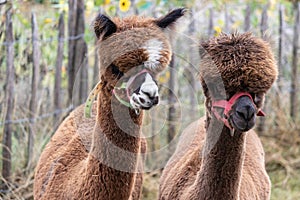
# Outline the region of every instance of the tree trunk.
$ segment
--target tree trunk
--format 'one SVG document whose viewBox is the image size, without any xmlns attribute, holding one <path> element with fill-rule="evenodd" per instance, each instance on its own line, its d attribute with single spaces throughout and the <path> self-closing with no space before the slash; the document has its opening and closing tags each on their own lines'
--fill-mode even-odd
<svg viewBox="0 0 300 200">
<path fill-rule="evenodd" d="M 225 23 L 224 32 L 227 33 L 231 30 L 229 30 L 230 25 L 230 21 L 228 12 L 228 8 L 226 4 L 224 5 L 225 7 L 225 21 L 224 19 Z"/>
<path fill-rule="evenodd" d="M 63 61 L 64 45 L 64 36 L 65 32 L 64 15 L 63 13 L 60 15 L 58 29 L 59 29 L 58 38 L 58 45 L 56 63 L 55 79 L 54 94 L 54 107 L 55 111 L 54 120 L 54 125 L 56 128 L 56 124 L 59 122 L 60 114 L 61 116 L 60 111 L 62 109 L 61 86 L 61 82 L 62 76 L 61 78 Z"/>
<path fill-rule="evenodd" d="M 151 119 L 152 117 L 151 124 L 151 144 L 150 148 L 151 146 L 150 152 L 155 152 L 156 148 L 156 133 L 157 129 L 156 124 L 157 117 L 157 113 L 155 109 L 154 109 L 152 110 L 151 111 Z M 154 158 L 153 159 L 154 161 Z"/>
<path fill-rule="evenodd" d="M 208 32 L 208 36 L 211 37 L 213 36 L 214 32 L 214 20 L 213 22 L 214 16 L 214 12 L 213 8 L 209 8 L 209 19 Z"/>
<path fill-rule="evenodd" d="M 261 20 L 260 28 L 261 32 L 261 36 L 263 37 L 265 32 L 267 31 L 268 27 L 268 14 L 267 12 L 269 8 L 269 4 L 266 4 L 263 9 Z"/>
<path fill-rule="evenodd" d="M 131 2 L 133 6 L 134 11 L 134 15 L 139 15 L 139 12 L 136 4 L 136 0 L 131 0 Z"/>
<path fill-rule="evenodd" d="M 98 54 L 97 41 L 98 41 L 96 37 L 95 42 L 96 49 L 95 47 L 94 61 L 93 76 L 93 87 L 98 83 L 100 79 L 99 74 L 99 61 Z"/>
<path fill-rule="evenodd" d="M 294 13 L 295 17 L 294 30 L 293 42 L 292 59 L 292 68 L 291 81 L 291 85 L 290 104 L 291 102 L 290 109 L 290 114 L 292 119 L 295 120 L 296 120 L 298 112 L 297 92 L 298 90 L 298 69 L 297 71 L 298 65 L 298 52 L 299 34 L 299 29 L 300 23 L 299 25 L 300 19 L 299 15 L 300 11 L 300 4 L 299 2 L 295 2 L 297 3 L 294 3 Z"/>
<path fill-rule="evenodd" d="M 67 67 L 68 75 L 68 102 L 71 103 L 72 103 L 73 95 L 73 88 L 75 80 L 75 77 L 76 73 L 74 60 L 76 33 L 76 16 L 77 4 L 77 0 L 69 0 L 68 3 L 69 8 L 68 19 L 68 38 L 69 36 L 68 45 L 68 69 Z"/>
<path fill-rule="evenodd" d="M 6 63 L 7 67 L 6 72 L 6 103 L 7 107 L 5 117 L 5 123 L 2 141 L 3 144 L 2 149 L 2 173 L 3 181 L 10 183 L 11 169 L 11 156 L 12 130 L 11 123 L 13 113 L 14 101 L 14 76 L 15 72 L 14 65 L 14 46 L 12 18 L 12 6 L 6 12 L 6 29 L 5 33 L 7 46 L 6 49 L 6 58 L 7 56 Z M 8 189 L 8 185 L 4 184 L 2 188 L 5 190 Z"/>
<path fill-rule="evenodd" d="M 84 15 L 84 0 L 77 0 L 76 21 L 76 30 L 75 35 L 80 36 L 75 42 L 74 63 L 75 71 L 74 77 L 78 78 L 78 80 L 74 82 L 74 88 L 77 90 L 74 90 L 73 95 L 73 102 L 75 106 L 77 106 L 84 102 L 86 99 L 88 94 L 87 65 L 87 45 L 85 41 L 84 40 L 85 22 Z M 78 71 L 78 76 L 77 74 Z"/>
<path fill-rule="evenodd" d="M 283 35 L 283 28 L 284 18 L 283 20 L 284 13 L 284 9 L 283 5 L 280 5 L 279 10 L 279 34 L 278 51 L 278 68 L 279 72 L 278 79 L 277 79 L 279 91 L 281 91 L 281 87 L 282 87 L 281 83 L 282 73 L 283 75 L 282 57 L 283 57 L 282 53 Z"/>
<path fill-rule="evenodd" d="M 244 29 L 245 33 L 246 32 L 250 30 L 251 21 L 250 17 L 251 19 L 251 8 L 249 4 L 248 3 L 245 11 Z"/>
<path fill-rule="evenodd" d="M 37 109 L 37 93 L 38 87 L 39 73 L 40 53 L 39 44 L 38 27 L 35 14 L 33 12 L 32 15 L 31 19 L 32 29 L 32 45 L 33 47 L 32 52 L 33 64 L 32 73 L 31 92 L 31 96 L 29 108 L 30 113 L 29 116 L 30 120 L 29 125 L 28 139 L 27 154 L 27 160 L 26 167 L 27 165 L 27 170 L 30 169 L 32 160 L 34 145 L 35 125 L 35 121 Z"/>
<path fill-rule="evenodd" d="M 196 72 L 193 64 L 195 63 L 193 54 L 194 54 L 193 50 L 195 49 L 191 48 L 189 50 L 189 61 L 188 72 L 188 76 L 190 87 L 191 88 L 189 91 L 190 104 L 190 108 L 189 110 L 190 114 L 189 115 L 191 120 L 195 118 L 194 117 L 196 112 L 196 106 L 197 108 L 196 101 L 195 93 L 196 83 L 195 76 Z M 188 32 L 189 36 L 193 36 L 195 30 L 194 12 L 192 8 L 190 11 L 190 23 Z M 192 43 L 189 45 L 193 45 Z"/>
<path fill-rule="evenodd" d="M 260 30 L 261 32 L 261 37 L 264 37 L 264 34 L 268 28 L 268 15 L 267 11 L 269 7 L 269 4 L 266 4 L 263 9 L 262 15 L 261 18 Z M 266 121 L 264 117 L 260 117 L 262 118 L 259 118 L 257 128 L 258 133 L 263 134 L 265 130 L 265 121 Z M 265 108 L 267 108 L 268 100 L 267 98 L 265 101 Z"/>
<path fill-rule="evenodd" d="M 174 105 L 176 101 L 175 92 L 176 76 L 176 72 L 174 59 L 174 55 L 172 55 L 172 59 L 169 66 L 170 72 L 169 88 L 168 101 L 169 108 L 168 113 L 168 139 L 167 137 L 168 144 L 170 144 L 173 139 L 174 139 L 176 132 L 176 125 L 175 127 L 176 119 L 176 110 L 175 105 Z M 169 145 L 169 152 L 169 156 L 171 156 L 173 152 L 173 145 Z"/>
<path fill-rule="evenodd" d="M 82 64 L 80 72 L 80 92 L 79 94 L 80 104 L 85 102 L 87 97 L 88 97 L 88 66 L 87 49 L 87 45 L 84 41 L 83 46 Z"/>
<path fill-rule="evenodd" d="M 284 24 L 283 15 L 283 9 L 284 11 L 283 5 L 280 5 L 279 8 L 279 33 L 278 50 L 278 77 L 277 81 L 278 89 L 276 92 L 276 101 L 277 107 L 280 109 L 276 109 L 280 112 L 281 112 L 280 110 L 281 106 L 280 102 L 280 95 L 282 87 L 281 78 L 282 80 L 283 70 L 282 61 L 283 57 L 282 53 L 283 37 L 283 22 Z M 280 114 L 279 112 L 278 114 Z"/>
</svg>

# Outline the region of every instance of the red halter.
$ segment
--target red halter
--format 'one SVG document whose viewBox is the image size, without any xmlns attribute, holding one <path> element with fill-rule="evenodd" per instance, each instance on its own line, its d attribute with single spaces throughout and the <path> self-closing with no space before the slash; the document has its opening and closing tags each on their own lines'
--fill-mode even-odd
<svg viewBox="0 0 300 200">
<path fill-rule="evenodd" d="M 248 96 L 251 100 L 253 103 L 253 99 L 252 97 L 249 93 L 245 92 L 239 92 L 237 93 L 231 97 L 229 101 L 223 100 L 213 101 L 212 104 L 212 111 L 216 118 L 221 121 L 230 129 L 232 129 L 232 128 L 229 123 L 228 120 L 229 117 L 228 114 L 236 100 L 242 96 Z M 217 111 L 216 112 L 215 107 L 224 108 L 224 113 L 222 118 Z M 265 116 L 265 113 L 261 110 L 259 109 L 257 113 L 257 116 Z"/>
</svg>

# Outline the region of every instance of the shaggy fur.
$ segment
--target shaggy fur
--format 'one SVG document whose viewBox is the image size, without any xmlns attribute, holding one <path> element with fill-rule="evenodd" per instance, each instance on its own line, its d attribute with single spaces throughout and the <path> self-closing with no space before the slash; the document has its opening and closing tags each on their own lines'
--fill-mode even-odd
<svg viewBox="0 0 300 200">
<path fill-rule="evenodd" d="M 158 40 L 163 47 L 154 53 L 158 58 L 157 62 L 153 63 L 151 70 L 154 75 L 169 65 L 171 54 L 171 50 L 169 42 L 162 28 L 156 24 L 160 19 L 145 18 L 136 16 L 123 19 L 112 19 L 100 14 L 96 19 L 94 25 L 95 33 L 99 40 L 100 72 L 101 88 L 97 101 L 93 105 L 92 118 L 84 118 L 84 106 L 77 107 L 62 123 L 42 153 L 36 169 L 34 185 L 34 198 L 47 200 L 51 199 L 102 200 L 112 200 L 139 199 L 141 194 L 143 163 L 144 158 L 140 155 L 146 152 L 146 145 L 145 140 L 141 138 L 141 127 L 143 116 L 143 111 L 139 115 L 131 109 L 122 104 L 112 95 L 112 91 L 123 74 L 141 64 L 149 63 L 150 50 L 144 47 L 151 40 Z M 169 22 L 171 26 L 184 13 L 184 9 L 177 9 L 178 11 Z"/>
<path fill-rule="evenodd" d="M 236 91 L 242 91 L 255 93 L 266 92 L 271 86 L 277 76 L 276 62 L 272 53 L 271 48 L 263 39 L 256 38 L 249 33 L 247 33 L 240 35 L 236 33 L 231 35 L 227 35 L 223 34 L 206 42 L 202 42 L 200 49 L 200 53 L 202 58 L 200 72 L 201 83 L 207 85 L 216 83 L 221 74 L 221 76 L 226 92 L 229 94 L 236 93 Z M 212 62 L 215 67 L 211 67 Z"/>
<path fill-rule="evenodd" d="M 270 47 L 267 42 L 255 37 L 248 33 L 244 34 L 235 34 L 229 35 L 222 35 L 202 43 L 204 50 L 200 51 L 202 59 L 200 73 L 200 77 L 206 99 L 206 106 L 207 112 L 206 116 L 188 126 L 183 133 L 176 150 L 164 169 L 160 182 L 159 199 L 178 199 L 187 200 L 222 199 L 231 200 L 244 199 L 242 200 L 266 199 L 270 198 L 271 183 L 265 169 L 264 156 L 264 151 L 261 143 L 256 133 L 252 130 L 240 133 L 235 132 L 234 136 L 229 135 L 231 130 L 215 117 L 211 112 L 212 99 L 228 99 L 237 92 L 249 92 L 255 99 L 257 109 L 261 108 L 265 92 L 270 88 L 277 76 L 277 67 Z"/>
</svg>

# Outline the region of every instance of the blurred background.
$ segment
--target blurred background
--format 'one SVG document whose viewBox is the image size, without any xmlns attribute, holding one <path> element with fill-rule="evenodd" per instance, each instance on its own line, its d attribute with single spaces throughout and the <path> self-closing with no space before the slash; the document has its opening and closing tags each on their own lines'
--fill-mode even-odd
<svg viewBox="0 0 300 200">
<path fill-rule="evenodd" d="M 177 139 L 184 127 L 204 114 L 204 99 L 197 75 L 199 57 L 198 52 L 198 44 L 201 39 L 216 36 L 222 32 L 229 33 L 236 31 L 241 32 L 249 31 L 259 37 L 263 37 L 270 42 L 278 62 L 279 78 L 268 94 L 264 110 L 267 116 L 259 120 L 256 127 L 266 152 L 266 166 L 272 182 L 272 199 L 282 199 L 291 200 L 300 199 L 300 147 L 299 68 L 300 2 L 283 0 L 192 0 L 188 1 L 168 0 L 119 0 L 44 0 L 10 1 L 0 0 L 0 138 L 1 142 L 0 155 L 0 199 L 33 199 L 32 192 L 35 166 L 42 151 L 60 123 L 74 107 L 84 103 L 89 92 L 98 81 L 96 42 L 92 26 L 93 19 L 100 12 L 112 17 L 123 17 L 133 15 L 141 15 L 159 17 L 176 7 L 185 7 L 189 9 L 185 17 L 178 21 L 176 31 L 169 31 L 174 53 L 170 67 L 159 76 L 161 102 L 159 106 L 146 113 L 143 131 L 148 143 L 148 151 L 153 153 L 147 155 L 145 180 L 143 187 L 143 199 L 151 200 L 157 197 L 158 184 L 162 168 L 174 150 Z M 159 152 L 164 148 L 164 153 Z"/>
</svg>

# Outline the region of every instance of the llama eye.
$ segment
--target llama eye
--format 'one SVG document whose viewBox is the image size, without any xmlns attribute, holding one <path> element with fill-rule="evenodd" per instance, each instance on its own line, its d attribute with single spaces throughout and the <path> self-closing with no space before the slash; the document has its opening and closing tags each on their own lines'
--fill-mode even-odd
<svg viewBox="0 0 300 200">
<path fill-rule="evenodd" d="M 254 99 L 254 102 L 258 108 L 262 107 L 264 103 L 265 96 L 264 93 L 257 93 L 253 99 Z"/>
<path fill-rule="evenodd" d="M 116 78 L 120 78 L 125 74 L 123 72 L 119 70 L 119 68 L 115 65 L 113 64 L 111 65 L 112 73 L 118 77 Z"/>
<path fill-rule="evenodd" d="M 260 102 L 261 100 L 261 98 L 259 96 L 255 95 L 254 95 L 253 99 L 255 103 L 256 104 Z"/>
</svg>

